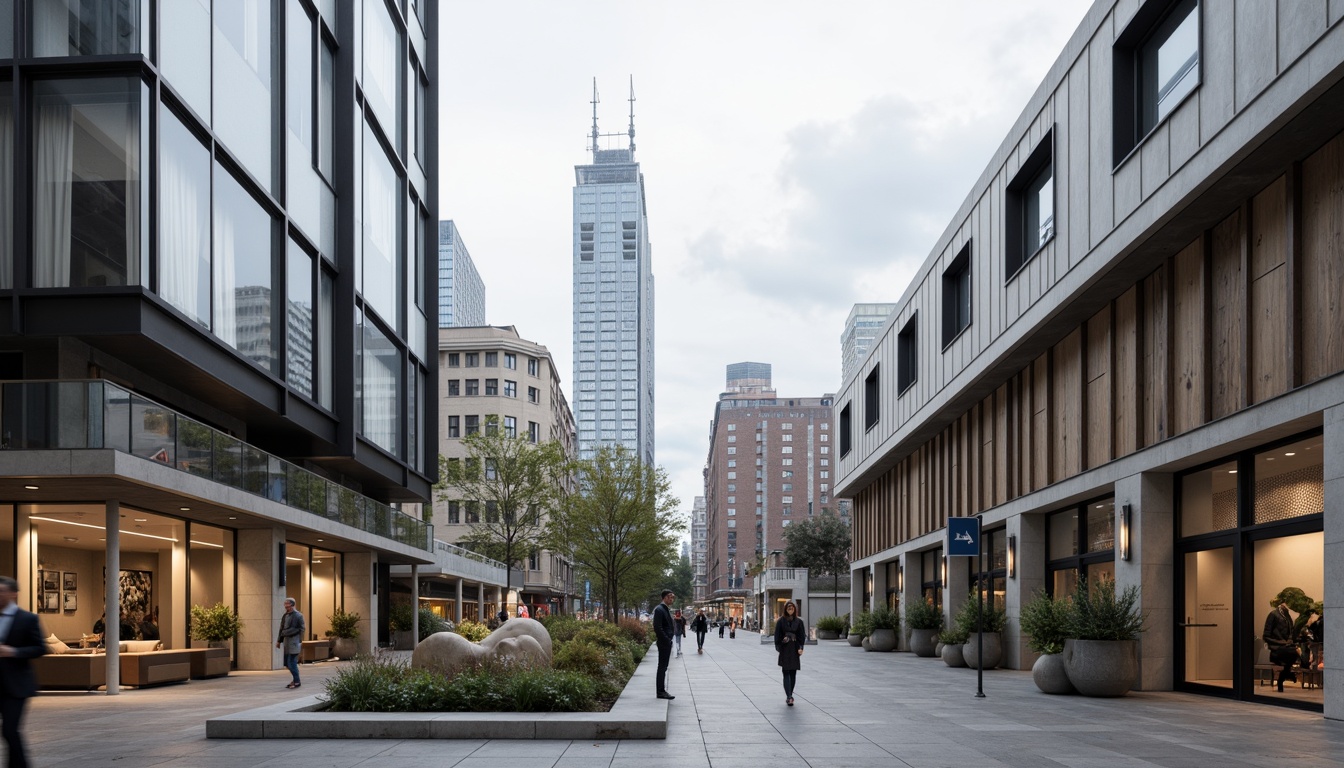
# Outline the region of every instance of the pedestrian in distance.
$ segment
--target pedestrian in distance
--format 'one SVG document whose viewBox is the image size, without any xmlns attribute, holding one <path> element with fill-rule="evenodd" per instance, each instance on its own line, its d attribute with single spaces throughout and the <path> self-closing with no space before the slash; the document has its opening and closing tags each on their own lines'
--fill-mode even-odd
<svg viewBox="0 0 1344 768">
<path fill-rule="evenodd" d="M 658 654 L 658 663 L 656 675 L 657 698 L 670 700 L 676 698 L 666 690 L 666 673 L 670 661 L 676 628 L 670 606 L 676 595 L 670 590 L 663 590 L 661 594 L 662 600 L 653 612 L 653 626 L 656 638 Z"/>
<path fill-rule="evenodd" d="M 288 596 L 284 601 L 284 611 L 279 632 L 277 637 L 276 648 L 283 648 L 284 663 L 291 673 L 293 681 L 285 688 L 296 689 L 301 686 L 298 663 L 305 631 L 305 621 L 302 613 L 297 610 L 294 598 Z"/>
<path fill-rule="evenodd" d="M 730 617 L 728 621 L 729 629 L 729 639 L 735 639 L 735 631 L 737 626 L 737 622 L 736 617 Z"/>
<path fill-rule="evenodd" d="M 726 624 L 727 622 L 722 619 L 718 620 L 718 635 L 720 639 L 724 639 Z"/>
<path fill-rule="evenodd" d="M 708 620 L 702 607 L 692 621 L 691 627 L 697 638 L 697 654 L 703 654 L 703 650 L 705 638 L 708 631 Z"/>
<path fill-rule="evenodd" d="M 674 613 L 675 634 L 674 636 L 676 648 L 676 656 L 680 657 L 682 654 L 682 641 L 686 633 L 687 623 L 682 612 L 679 608 Z"/>
<path fill-rule="evenodd" d="M 775 623 L 774 642 L 778 655 L 778 663 L 783 671 L 783 683 L 787 706 L 794 706 L 793 694 L 796 681 L 796 675 L 801 666 L 801 659 L 807 639 L 807 631 L 804 622 L 799 618 L 796 605 L 793 601 L 787 601 L 784 607 L 784 615 Z"/>
<path fill-rule="evenodd" d="M 7 746 L 9 768 L 27 768 L 28 764 L 20 729 L 21 720 L 27 700 L 37 694 L 37 680 L 29 660 L 43 655 L 47 652 L 37 615 L 20 609 L 17 604 L 18 584 L 13 578 L 0 576 L 0 729 Z"/>
<path fill-rule="evenodd" d="M 496 617 L 499 623 L 502 624 L 509 619 L 508 613 L 506 608 L 501 608 Z"/>
</svg>

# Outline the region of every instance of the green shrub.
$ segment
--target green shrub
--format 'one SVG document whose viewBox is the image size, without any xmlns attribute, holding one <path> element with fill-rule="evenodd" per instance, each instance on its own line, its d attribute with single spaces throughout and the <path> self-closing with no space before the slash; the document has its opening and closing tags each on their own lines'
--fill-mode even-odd
<svg viewBox="0 0 1344 768">
<path fill-rule="evenodd" d="M 593 709 L 598 685 L 583 674 L 560 670 L 494 666 L 464 671 L 450 679 L 429 670 L 413 669 L 398 661 L 364 657 L 326 681 L 326 697 L 330 711 L 381 712 L 483 711 L 584 711 Z"/>
<path fill-rule="evenodd" d="M 968 635 L 958 627 L 954 627 L 940 632 L 938 636 L 938 642 L 949 645 L 956 645 L 965 644 L 968 639 Z"/>
<path fill-rule="evenodd" d="M 618 620 L 618 625 L 621 630 L 635 642 L 647 647 L 649 643 L 647 627 L 641 622 L 633 618 L 627 617 L 623 617 Z"/>
<path fill-rule="evenodd" d="M 905 625 L 910 629 L 931 630 L 941 630 L 943 626 L 943 615 L 930 601 L 920 598 L 907 603 L 904 612 Z"/>
<path fill-rule="evenodd" d="M 419 633 L 418 640 L 422 641 L 431 635 L 440 632 L 451 631 L 451 623 L 435 614 L 430 608 L 421 606 L 419 609 Z"/>
<path fill-rule="evenodd" d="M 1072 601 L 1067 597 L 1053 598 L 1042 589 L 1029 601 L 1022 606 L 1019 621 L 1021 631 L 1028 635 L 1027 642 L 1033 652 L 1045 654 L 1056 654 L 1062 652 L 1072 618 Z"/>
<path fill-rule="evenodd" d="M 1138 607 L 1139 591 L 1136 585 L 1130 586 L 1117 595 L 1114 581 L 1110 579 L 1080 580 L 1069 620 L 1067 637 L 1086 640 L 1136 640 L 1142 631 L 1145 618 Z"/>
<path fill-rule="evenodd" d="M 597 685 L 588 677 L 579 673 L 548 669 L 520 670 L 508 679 L 506 691 L 514 706 L 512 711 L 531 712 L 566 712 L 587 711 L 592 708 L 597 694 Z"/>
<path fill-rule="evenodd" d="M 585 624 L 572 616 L 560 615 L 548 615 L 539 620 L 547 630 L 551 637 L 553 644 L 557 645 L 569 642 Z"/>
<path fill-rule="evenodd" d="M 352 639 L 357 639 L 359 634 L 358 625 L 362 618 L 359 613 L 347 612 L 338 607 L 335 612 L 328 617 L 330 628 L 326 634 L 330 637 Z"/>
<path fill-rule="evenodd" d="M 851 620 L 851 626 L 850 633 L 855 635 L 870 636 L 874 628 L 872 622 L 872 615 L 870 611 L 862 611 Z"/>
<path fill-rule="evenodd" d="M 240 633 L 241 622 L 235 609 L 222 603 L 218 603 L 210 608 L 199 605 L 192 605 L 190 611 L 190 625 L 192 638 L 196 640 L 214 642 L 232 639 Z"/>
<path fill-rule="evenodd" d="M 566 643 L 554 654 L 553 665 L 555 669 L 582 673 L 594 677 L 602 676 L 605 672 L 607 657 L 603 649 L 591 643 L 582 641 L 571 641 Z"/>
<path fill-rule="evenodd" d="M 826 631 L 841 632 L 845 630 L 847 623 L 845 619 L 837 616 L 823 616 L 816 621 L 816 629 L 820 631 Z"/>
<path fill-rule="evenodd" d="M 892 609 L 884 606 L 878 608 L 871 613 L 871 626 L 873 630 L 899 630 L 900 626 L 900 618 L 898 613 Z"/>
<path fill-rule="evenodd" d="M 479 642 L 483 640 L 491 634 L 491 630 L 485 625 L 471 620 L 464 620 L 452 630 L 473 642 Z"/>
<path fill-rule="evenodd" d="M 398 632 L 410 631 L 412 628 L 414 612 L 409 602 L 399 602 L 393 604 L 389 611 L 389 627 L 391 631 Z"/>
<path fill-rule="evenodd" d="M 973 591 L 962 605 L 956 616 L 955 621 L 956 627 L 968 636 L 982 630 L 987 633 L 1002 632 L 1006 625 L 1006 610 L 998 605 L 992 595 L 986 600 L 982 610 L 977 594 Z"/>
</svg>

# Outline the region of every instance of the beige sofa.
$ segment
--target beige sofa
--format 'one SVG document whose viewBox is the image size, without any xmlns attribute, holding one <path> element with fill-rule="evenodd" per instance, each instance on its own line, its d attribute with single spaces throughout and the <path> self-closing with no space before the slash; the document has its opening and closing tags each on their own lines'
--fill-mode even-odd
<svg viewBox="0 0 1344 768">
<path fill-rule="evenodd" d="M 191 676 L 193 651 L 157 650 L 158 641 L 128 641 L 120 645 L 119 664 L 120 684 L 142 687 L 189 680 Z M 103 652 L 91 653 L 71 649 L 65 652 L 53 652 L 32 661 L 39 688 L 45 690 L 93 690 L 106 684 L 106 656 Z"/>
</svg>

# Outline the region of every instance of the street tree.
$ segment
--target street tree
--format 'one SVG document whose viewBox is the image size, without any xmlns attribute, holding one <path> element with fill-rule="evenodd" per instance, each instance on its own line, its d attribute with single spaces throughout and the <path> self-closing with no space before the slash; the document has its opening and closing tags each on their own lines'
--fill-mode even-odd
<svg viewBox="0 0 1344 768">
<path fill-rule="evenodd" d="M 821 515 L 796 522 L 783 529 L 783 533 L 786 543 L 785 556 L 788 567 L 809 568 L 809 574 L 818 573 L 832 576 L 833 601 L 838 601 L 838 580 L 840 575 L 848 571 L 850 561 L 851 527 L 825 508 Z"/>
<path fill-rule="evenodd" d="M 645 464 L 627 448 L 619 445 L 600 447 L 592 458 L 578 461 L 574 464 L 577 489 L 563 499 L 557 512 L 550 517 L 545 540 L 549 548 L 569 554 L 576 567 L 590 577 L 594 587 L 601 590 L 604 613 L 614 621 L 619 604 L 630 601 L 632 588 L 644 588 L 639 582 L 651 574 L 655 577 L 662 574 L 685 523 L 678 513 L 678 500 L 670 494 L 670 483 L 664 470 Z"/>
<path fill-rule="evenodd" d="M 535 445 L 526 438 L 511 436 L 500 429 L 498 416 L 487 417 L 484 431 L 466 436 L 460 441 L 467 454 L 461 459 L 439 456 L 440 479 L 436 486 L 436 497 L 441 501 L 461 503 L 470 529 L 457 543 L 498 560 L 506 565 L 506 583 L 512 584 L 511 573 L 516 563 L 540 547 L 548 516 L 554 513 L 563 497 L 568 461 L 560 444 L 555 441 Z"/>
</svg>

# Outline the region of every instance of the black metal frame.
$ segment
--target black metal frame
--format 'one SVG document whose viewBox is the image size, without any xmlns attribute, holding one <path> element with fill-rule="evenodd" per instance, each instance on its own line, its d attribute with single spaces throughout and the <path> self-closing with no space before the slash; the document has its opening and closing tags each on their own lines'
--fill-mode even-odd
<svg viewBox="0 0 1344 768">
<path fill-rule="evenodd" d="M 1078 573 L 1080 578 L 1086 578 L 1087 566 L 1107 562 L 1114 562 L 1117 558 L 1117 548 L 1113 545 L 1111 551 L 1087 552 L 1087 536 L 1086 511 L 1093 504 L 1108 501 L 1114 502 L 1115 498 L 1114 494 L 1106 494 L 1046 514 L 1046 540 L 1045 587 L 1047 594 L 1054 596 L 1054 580 L 1052 576 L 1056 571 L 1072 569 Z M 1078 523 L 1075 535 L 1075 544 L 1076 554 L 1062 558 L 1048 559 L 1048 544 L 1050 540 L 1051 516 L 1074 509 L 1078 515 Z"/>
</svg>

